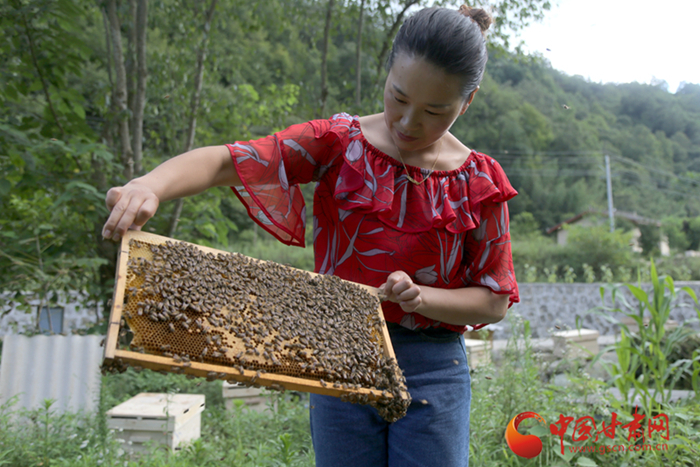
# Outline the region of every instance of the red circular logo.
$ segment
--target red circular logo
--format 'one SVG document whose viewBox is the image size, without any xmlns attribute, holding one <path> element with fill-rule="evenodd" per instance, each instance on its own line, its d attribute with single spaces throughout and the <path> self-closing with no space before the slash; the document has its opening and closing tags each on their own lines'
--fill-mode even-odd
<svg viewBox="0 0 700 467">
<path fill-rule="evenodd" d="M 538 414 L 534 412 L 524 412 L 515 416 L 509 423 L 506 429 L 505 436 L 506 441 L 511 450 L 518 456 L 526 458 L 534 458 L 540 454 L 543 446 L 540 438 L 534 435 L 523 435 L 517 431 L 518 427 L 522 421 L 530 418 L 534 418 L 540 422 L 546 424 L 545 420 Z"/>
</svg>

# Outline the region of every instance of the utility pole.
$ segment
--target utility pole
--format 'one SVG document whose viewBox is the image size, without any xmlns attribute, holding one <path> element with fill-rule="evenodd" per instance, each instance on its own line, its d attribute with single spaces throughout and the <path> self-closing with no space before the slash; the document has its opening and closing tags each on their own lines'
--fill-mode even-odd
<svg viewBox="0 0 700 467">
<path fill-rule="evenodd" d="M 610 233 L 614 232 L 614 214 L 612 192 L 612 186 L 610 164 L 610 159 L 608 155 L 605 156 L 607 186 L 608 211 L 610 226 Z"/>
</svg>

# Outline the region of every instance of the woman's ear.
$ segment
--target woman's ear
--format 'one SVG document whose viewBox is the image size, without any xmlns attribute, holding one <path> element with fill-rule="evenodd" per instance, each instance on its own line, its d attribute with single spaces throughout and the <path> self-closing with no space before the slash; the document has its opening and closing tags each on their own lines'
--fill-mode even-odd
<svg viewBox="0 0 700 467">
<path fill-rule="evenodd" d="M 464 114 L 473 100 L 475 95 L 479 89 L 478 85 L 477 88 L 469 95 L 468 99 L 466 99 L 460 112 L 460 116 Z"/>
</svg>

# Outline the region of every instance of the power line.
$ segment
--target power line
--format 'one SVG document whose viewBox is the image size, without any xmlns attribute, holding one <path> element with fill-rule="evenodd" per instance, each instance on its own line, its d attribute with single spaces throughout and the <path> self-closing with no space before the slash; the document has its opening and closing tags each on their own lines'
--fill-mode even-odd
<svg viewBox="0 0 700 467">
<path fill-rule="evenodd" d="M 621 156 L 612 156 L 613 158 L 622 162 L 641 167 L 653 172 L 662 173 L 671 176 L 680 180 L 688 181 L 693 183 L 700 184 L 700 179 L 693 179 L 677 175 L 671 172 L 666 171 L 657 167 L 650 167 L 646 165 L 625 157 Z"/>
</svg>

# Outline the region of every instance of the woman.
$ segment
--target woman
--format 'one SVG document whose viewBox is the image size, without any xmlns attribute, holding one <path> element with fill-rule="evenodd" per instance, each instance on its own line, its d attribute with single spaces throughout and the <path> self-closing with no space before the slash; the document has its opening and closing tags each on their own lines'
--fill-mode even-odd
<svg viewBox="0 0 700 467">
<path fill-rule="evenodd" d="M 438 466 L 468 466 L 470 381 L 462 332 L 470 325 L 477 327 L 502 320 L 510 304 L 519 300 L 512 264 L 506 201 L 517 194 L 494 159 L 469 149 L 448 132 L 452 125 L 472 104 L 488 58 L 483 35 L 492 21 L 485 11 L 462 6 L 458 11 L 439 8 L 424 9 L 407 20 L 398 33 L 388 62 L 383 113 L 359 117 L 342 114 L 297 125 L 260 140 L 198 149 L 169 160 L 150 173 L 107 192 L 107 205 L 112 211 L 103 231 L 104 237 L 118 239 L 129 228 L 140 228 L 155 212 L 160 201 L 191 195 L 213 186 L 231 186 L 256 222 L 285 244 L 304 246 L 305 208 L 299 184 L 317 181 L 313 206 L 315 271 L 382 288 L 387 298 L 381 305 L 389 327 L 395 352 L 413 400 L 405 417 L 388 425 L 372 407 L 345 403 L 336 398 L 312 394 L 310 403 L 312 437 L 318 466 Z"/>
</svg>

